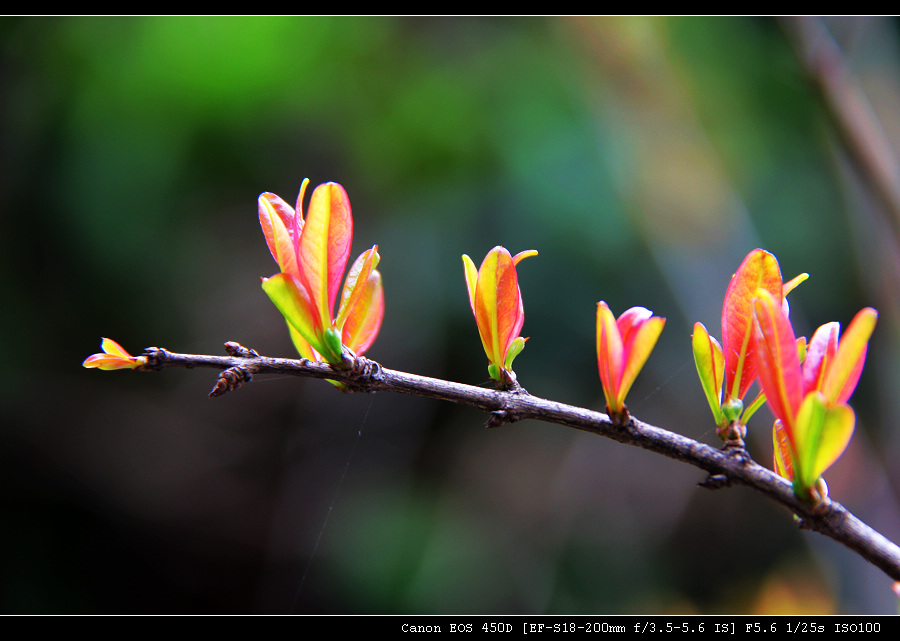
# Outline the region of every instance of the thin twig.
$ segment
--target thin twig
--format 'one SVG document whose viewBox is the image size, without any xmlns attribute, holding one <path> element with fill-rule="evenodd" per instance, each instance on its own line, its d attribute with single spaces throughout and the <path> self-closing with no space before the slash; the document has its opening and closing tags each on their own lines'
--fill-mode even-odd
<svg viewBox="0 0 900 641">
<path fill-rule="evenodd" d="M 346 392 L 368 392 L 387 391 L 421 396 L 478 408 L 491 414 L 487 425 L 496 426 L 525 419 L 532 419 L 559 424 L 610 438 L 621 443 L 640 447 L 694 465 L 710 475 L 701 485 L 713 489 L 738 484 L 753 488 L 785 506 L 800 519 L 801 527 L 819 532 L 849 547 L 896 581 L 900 581 L 900 548 L 857 518 L 840 504 L 827 499 L 819 505 L 812 505 L 795 496 L 789 482 L 753 461 L 742 447 L 719 449 L 632 418 L 624 425 L 617 424 L 606 414 L 530 395 L 521 388 L 509 391 L 492 390 L 384 368 L 374 361 L 361 357 L 347 358 L 344 370 L 314 361 L 266 357 L 233 343 L 225 343 L 230 356 L 217 356 L 174 353 L 161 348 L 147 348 L 143 356 L 148 360 L 139 370 L 159 370 L 169 367 L 208 367 L 222 370 L 210 396 L 217 396 L 235 389 L 258 374 L 277 374 L 328 379 L 342 383 Z"/>
</svg>

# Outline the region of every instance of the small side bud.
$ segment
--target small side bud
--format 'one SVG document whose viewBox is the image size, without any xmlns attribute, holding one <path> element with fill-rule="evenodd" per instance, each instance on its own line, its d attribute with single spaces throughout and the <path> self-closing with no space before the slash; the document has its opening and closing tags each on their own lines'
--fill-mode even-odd
<svg viewBox="0 0 900 641">
<path fill-rule="evenodd" d="M 743 404 L 742 400 L 733 398 L 725 402 L 722 407 L 723 413 L 728 422 L 732 422 L 739 419 L 743 411 Z"/>
</svg>

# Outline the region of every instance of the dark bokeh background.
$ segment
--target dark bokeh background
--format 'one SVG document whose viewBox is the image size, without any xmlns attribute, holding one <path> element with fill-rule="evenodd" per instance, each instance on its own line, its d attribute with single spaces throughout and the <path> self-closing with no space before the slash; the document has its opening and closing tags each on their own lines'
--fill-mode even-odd
<svg viewBox="0 0 900 641">
<path fill-rule="evenodd" d="M 515 364 L 521 383 L 534 394 L 602 410 L 594 349 L 595 304 L 604 298 L 616 313 L 641 304 L 668 318 L 667 328 L 628 401 L 636 416 L 708 443 L 718 440 L 692 364 L 689 335 L 697 319 L 718 336 L 721 302 L 729 278 L 747 252 L 760 245 L 778 255 L 786 279 L 806 270 L 812 277 L 791 295 L 793 323 L 803 334 L 832 319 L 846 323 L 865 304 L 882 312 L 857 395 L 858 430 L 848 451 L 826 476 L 833 496 L 893 540 L 900 540 L 898 490 L 898 251 L 887 215 L 858 177 L 780 23 L 766 19 L 4 18 L 0 20 L 0 319 L 6 359 L 0 384 L 1 610 L 7 613 L 760 613 L 892 613 L 898 608 L 887 577 L 829 539 L 796 529 L 788 512 L 745 488 L 707 492 L 697 469 L 569 429 L 530 421 L 485 431 L 480 412 L 406 396 L 343 396 L 322 381 L 261 377 L 236 393 L 211 401 L 212 371 L 171 370 L 156 375 L 84 370 L 79 363 L 108 335 L 135 353 L 152 344 L 183 352 L 221 353 L 224 340 L 235 340 L 271 356 L 294 354 L 283 321 L 258 285 L 276 270 L 258 227 L 255 196 L 268 189 L 292 201 L 303 178 L 344 184 L 355 212 L 354 255 L 377 242 L 386 292 L 385 326 L 368 356 L 396 369 L 487 386 L 486 362 L 466 298 L 460 254 L 480 259 L 494 245 L 541 252 L 519 266 L 529 344 Z M 897 22 L 843 18 L 828 23 L 891 138 L 900 141 Z M 763 409 L 751 423 L 752 454 L 768 462 L 770 414 Z"/>
</svg>

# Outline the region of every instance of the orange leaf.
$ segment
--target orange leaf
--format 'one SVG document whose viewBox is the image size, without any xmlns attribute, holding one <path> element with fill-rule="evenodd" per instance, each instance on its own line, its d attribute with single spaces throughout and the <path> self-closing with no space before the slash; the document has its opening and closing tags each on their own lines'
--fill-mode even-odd
<svg viewBox="0 0 900 641">
<path fill-rule="evenodd" d="M 607 409 L 612 413 L 621 413 L 625 408 L 625 399 L 629 390 L 653 349 L 665 325 L 665 318 L 652 316 L 652 312 L 642 307 L 634 307 L 626 311 L 616 320 L 605 301 L 599 301 L 597 309 L 597 345 L 598 367 L 602 385 L 607 402 Z"/>
<path fill-rule="evenodd" d="M 496 246 L 487 255 L 478 271 L 467 254 L 462 256 L 469 299 L 484 350 L 489 360 L 489 371 L 493 379 L 500 381 L 507 379 L 502 372 L 512 375 L 510 368 L 512 361 L 525 344 L 519 335 L 524 323 L 524 309 L 516 271 L 516 264 L 523 259 L 538 254 L 533 250 L 524 251 L 513 257 L 503 246 Z"/>
<path fill-rule="evenodd" d="M 101 345 L 102 353 L 93 354 L 83 361 L 83 367 L 88 368 L 97 368 L 103 370 L 133 369 L 145 363 L 146 359 L 142 356 L 134 357 L 112 339 L 102 338 Z"/>
<path fill-rule="evenodd" d="M 757 359 L 754 347 L 753 316 L 753 303 L 759 289 L 769 292 L 781 304 L 783 297 L 783 288 L 781 272 L 776 258 L 770 253 L 761 249 L 757 249 L 749 253 L 729 283 L 726 293 L 722 317 L 722 342 L 725 359 L 725 394 L 741 400 L 756 377 L 757 369 Z"/>
<path fill-rule="evenodd" d="M 352 240 L 352 218 L 349 200 L 342 186 L 332 182 L 319 185 L 313 192 L 300 240 L 298 252 L 300 275 L 305 284 L 323 327 L 332 326 L 334 305 L 348 257 Z"/>
<path fill-rule="evenodd" d="M 260 224 L 268 247 L 281 271 L 298 275 L 294 242 L 291 234 L 295 223 L 295 213 L 293 208 L 276 195 L 265 191 L 258 199 L 258 207 Z"/>
<path fill-rule="evenodd" d="M 760 385 L 773 412 L 782 421 L 790 439 L 793 441 L 794 420 L 802 402 L 802 382 L 797 345 L 792 326 L 782 310 L 781 300 L 776 298 L 768 290 L 760 290 L 754 304 L 755 338 L 757 342 L 760 365 L 758 374 Z"/>
<path fill-rule="evenodd" d="M 373 343 L 380 329 L 384 313 L 384 301 L 381 274 L 377 271 L 371 271 L 366 280 L 364 286 L 359 288 L 359 295 L 352 301 L 342 332 L 342 339 L 344 344 L 358 355 L 362 355 Z"/>
</svg>

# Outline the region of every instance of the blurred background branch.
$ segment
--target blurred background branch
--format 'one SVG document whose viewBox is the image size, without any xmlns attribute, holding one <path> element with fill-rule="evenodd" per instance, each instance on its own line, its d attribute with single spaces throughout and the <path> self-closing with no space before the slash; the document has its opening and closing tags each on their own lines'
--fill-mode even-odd
<svg viewBox="0 0 900 641">
<path fill-rule="evenodd" d="M 858 172 L 880 203 L 894 232 L 896 242 L 900 241 L 900 164 L 887 132 L 880 121 L 846 58 L 821 18 L 806 16 L 783 19 L 787 32 L 791 37 L 797 53 L 822 97 L 823 103 L 831 117 L 833 125 L 847 151 L 851 156 Z"/>
</svg>

